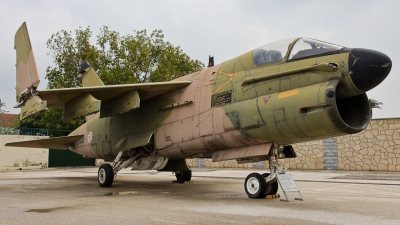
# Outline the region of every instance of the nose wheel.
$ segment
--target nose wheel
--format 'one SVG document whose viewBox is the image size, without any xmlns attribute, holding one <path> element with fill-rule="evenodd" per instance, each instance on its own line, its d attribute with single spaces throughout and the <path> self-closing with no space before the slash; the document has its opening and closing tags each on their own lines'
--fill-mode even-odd
<svg viewBox="0 0 400 225">
<path fill-rule="evenodd" d="M 278 189 L 278 182 L 274 181 L 276 182 L 266 182 L 266 186 L 264 194 L 266 195 L 264 196 L 262 197 L 264 197 L 268 195 L 275 195 L 277 193 Z M 261 175 L 264 179 L 265 182 L 267 180 L 265 179 L 271 175 L 269 173 L 265 173 Z"/>
<path fill-rule="evenodd" d="M 251 198 L 264 198 L 268 195 L 274 195 L 277 193 L 278 189 L 277 174 L 283 174 L 287 171 L 277 159 L 283 158 L 281 156 L 285 146 L 278 146 L 274 145 L 271 149 L 268 156 L 269 165 L 270 169 L 270 173 L 258 174 L 260 173 L 252 173 L 247 176 L 245 180 L 244 187 L 247 195 Z"/>
<path fill-rule="evenodd" d="M 265 180 L 260 174 L 256 173 L 250 173 L 246 178 L 244 186 L 246 193 L 250 198 L 258 198 L 265 197 L 265 196 L 264 192 L 266 188 L 266 184 Z"/>
<path fill-rule="evenodd" d="M 273 195 L 277 193 L 278 189 L 278 184 L 276 181 L 267 183 L 265 179 L 267 177 L 271 174 L 267 173 L 262 174 L 256 173 L 250 173 L 246 178 L 244 185 L 245 190 L 248 197 L 253 198 L 264 198 L 268 195 Z"/>
</svg>

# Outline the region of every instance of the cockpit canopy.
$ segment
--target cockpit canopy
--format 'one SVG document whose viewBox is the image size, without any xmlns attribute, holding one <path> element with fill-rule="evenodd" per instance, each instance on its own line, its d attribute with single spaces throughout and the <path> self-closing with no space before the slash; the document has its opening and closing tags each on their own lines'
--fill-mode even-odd
<svg viewBox="0 0 400 225">
<path fill-rule="evenodd" d="M 286 56 L 288 54 L 288 60 L 293 60 L 302 58 L 307 57 L 320 55 L 326 53 L 330 53 L 335 52 L 340 50 L 345 47 L 337 45 L 308 38 L 291 38 L 273 42 L 265 45 L 258 48 L 253 51 L 253 59 L 255 66 L 261 66 L 267 64 L 284 61 Z M 286 53 L 290 50 L 289 48 L 294 41 L 296 41 L 292 48 L 290 54 Z"/>
</svg>

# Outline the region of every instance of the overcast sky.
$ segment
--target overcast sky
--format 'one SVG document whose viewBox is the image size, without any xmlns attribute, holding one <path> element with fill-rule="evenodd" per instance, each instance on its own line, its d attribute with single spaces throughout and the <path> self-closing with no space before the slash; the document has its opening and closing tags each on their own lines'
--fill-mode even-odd
<svg viewBox="0 0 400 225">
<path fill-rule="evenodd" d="M 132 34 L 134 30 L 146 30 L 162 29 L 165 35 L 165 40 L 179 46 L 192 58 L 207 64 L 209 55 L 214 55 L 216 64 L 223 62 L 267 43 L 290 37 L 305 36 L 349 47 L 367 48 L 383 52 L 391 58 L 394 65 L 387 79 L 377 87 L 368 93 L 368 97 L 383 102 L 383 110 L 374 109 L 374 118 L 400 117 L 400 107 L 397 99 L 400 95 L 400 81 L 398 65 L 400 58 L 400 28 L 398 24 L 400 20 L 400 1 L 396 0 L 322 1 L 265 1 L 238 1 L 213 0 L 209 1 L 188 1 L 184 0 L 168 1 L 117 1 L 95 0 L 97 1 L 51 0 L 0 0 L 0 100 L 7 103 L 7 108 L 12 113 L 19 113 L 19 109 L 13 109 L 15 102 L 15 66 L 14 35 L 24 20 L 27 24 L 40 75 L 42 79 L 39 89 L 46 89 L 45 72 L 47 67 L 53 65 L 52 58 L 46 54 L 50 51 L 46 48 L 46 42 L 53 33 L 62 30 L 72 31 L 78 28 L 90 26 L 94 35 L 98 34 L 101 26 L 105 25 L 123 35 Z"/>
</svg>

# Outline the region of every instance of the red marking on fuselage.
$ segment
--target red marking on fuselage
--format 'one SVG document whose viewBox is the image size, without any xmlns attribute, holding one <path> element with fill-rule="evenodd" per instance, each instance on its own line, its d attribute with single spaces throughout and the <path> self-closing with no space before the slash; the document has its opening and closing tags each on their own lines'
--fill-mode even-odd
<svg viewBox="0 0 400 225">
<path fill-rule="evenodd" d="M 267 96 L 263 98 L 264 103 L 266 104 L 269 100 L 271 97 L 272 96 Z"/>
</svg>

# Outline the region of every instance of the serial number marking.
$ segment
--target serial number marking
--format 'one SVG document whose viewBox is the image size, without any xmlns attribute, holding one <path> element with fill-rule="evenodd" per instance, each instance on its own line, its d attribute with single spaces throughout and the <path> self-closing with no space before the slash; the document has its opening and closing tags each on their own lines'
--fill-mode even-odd
<svg viewBox="0 0 400 225">
<path fill-rule="evenodd" d="M 212 95 L 211 103 L 211 107 L 218 107 L 224 105 L 228 103 L 231 103 L 232 99 L 232 91 L 230 90 L 226 91 L 220 93 L 217 93 Z"/>
</svg>

